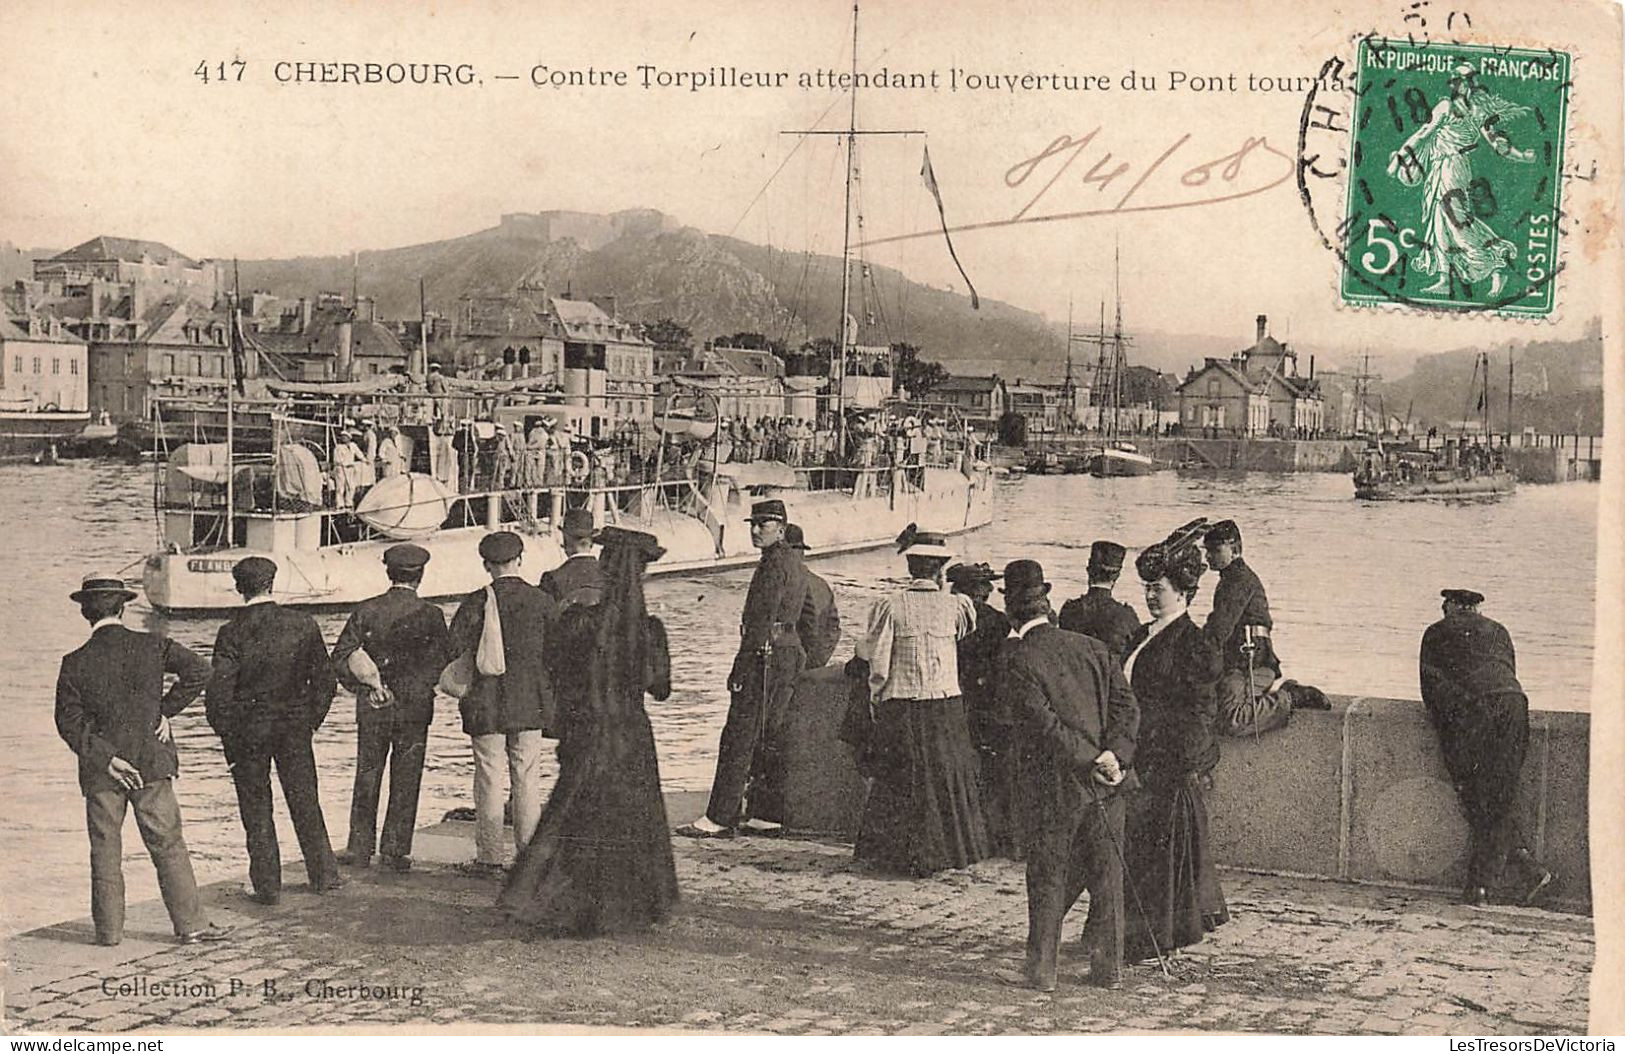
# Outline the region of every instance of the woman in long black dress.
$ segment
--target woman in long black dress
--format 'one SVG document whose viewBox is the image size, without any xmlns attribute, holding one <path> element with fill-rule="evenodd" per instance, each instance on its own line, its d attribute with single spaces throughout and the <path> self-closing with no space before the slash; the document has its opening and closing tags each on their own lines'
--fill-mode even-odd
<svg viewBox="0 0 1625 1054">
<path fill-rule="evenodd" d="M 552 649 L 559 675 L 559 776 L 534 835 L 518 859 L 497 902 L 511 919 L 549 935 L 582 937 L 641 929 L 665 918 L 679 896 L 652 732 L 642 701 L 645 691 L 662 701 L 670 694 L 670 659 L 661 621 L 647 615 L 642 580 L 645 565 L 664 554 L 651 534 L 606 527 L 600 534 L 605 593 L 599 606 L 572 606 L 561 619 Z"/>
<path fill-rule="evenodd" d="M 1127 926 L 1125 960 L 1145 960 L 1200 941 L 1205 933 L 1229 919 L 1211 856 L 1204 793 L 1220 753 L 1215 735 L 1216 689 L 1223 668 L 1220 654 L 1186 612 L 1206 565 L 1198 544 L 1202 530 L 1194 524 L 1144 551 L 1136 561 L 1153 621 L 1148 627 L 1149 636 L 1127 662 L 1131 686 L 1142 712 L 1134 766 L 1142 786 L 1130 801 L 1126 830 L 1127 877 L 1138 897 Z"/>
</svg>

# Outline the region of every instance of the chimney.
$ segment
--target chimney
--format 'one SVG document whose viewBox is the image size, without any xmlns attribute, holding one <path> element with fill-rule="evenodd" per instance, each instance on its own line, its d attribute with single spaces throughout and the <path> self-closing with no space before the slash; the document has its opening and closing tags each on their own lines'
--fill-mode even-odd
<svg viewBox="0 0 1625 1054">
<path fill-rule="evenodd" d="M 297 304 L 299 323 L 299 331 L 302 335 L 309 330 L 311 319 L 311 305 L 309 299 L 305 297 L 299 297 Z"/>
<path fill-rule="evenodd" d="M 335 369 L 336 379 L 340 381 L 352 381 L 353 357 L 352 341 L 353 337 L 353 323 L 347 315 L 336 325 L 336 350 Z"/>
<path fill-rule="evenodd" d="M 356 298 L 355 305 L 355 312 L 357 321 L 370 322 L 376 321 L 375 301 L 370 295 L 361 295 Z"/>
<path fill-rule="evenodd" d="M 1256 318 L 1256 343 L 1262 343 L 1267 334 L 1267 316 L 1263 314 L 1259 314 Z"/>
</svg>

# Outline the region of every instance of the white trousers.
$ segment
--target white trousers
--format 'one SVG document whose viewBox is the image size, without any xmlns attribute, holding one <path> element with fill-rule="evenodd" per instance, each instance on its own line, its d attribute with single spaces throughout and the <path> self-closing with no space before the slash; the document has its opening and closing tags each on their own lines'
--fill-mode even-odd
<svg viewBox="0 0 1625 1054">
<path fill-rule="evenodd" d="M 474 793 L 476 817 L 476 861 L 501 865 L 505 859 L 503 840 L 503 816 L 506 797 L 503 793 L 503 776 L 506 769 L 512 796 L 514 841 L 516 849 L 522 849 L 533 835 L 542 811 L 543 801 L 539 771 L 545 737 L 540 730 L 500 733 L 472 737 L 475 771 Z"/>
</svg>

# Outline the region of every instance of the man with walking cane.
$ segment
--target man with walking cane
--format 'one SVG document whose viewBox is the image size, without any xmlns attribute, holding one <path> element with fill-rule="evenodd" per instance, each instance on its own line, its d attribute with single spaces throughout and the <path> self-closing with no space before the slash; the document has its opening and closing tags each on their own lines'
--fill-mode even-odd
<svg viewBox="0 0 1625 1054">
<path fill-rule="evenodd" d="M 1002 981 L 1047 992 L 1056 989 L 1058 948 L 1064 916 L 1086 887 L 1090 896 L 1083 941 L 1090 963 L 1088 983 L 1103 988 L 1120 988 L 1125 931 L 1122 845 L 1125 810 L 1122 793 L 1136 784 L 1132 769 L 1140 712 L 1115 656 L 1098 640 L 1051 626 L 1049 589 L 1039 562 L 1017 559 L 1004 571 L 1006 610 L 1013 626 L 998 687 L 1000 706 L 1014 729 L 1020 777 L 1018 797 L 1026 856 L 1029 925 L 1024 969 L 998 971 Z"/>
<path fill-rule="evenodd" d="M 678 835 L 701 838 L 730 837 L 736 832 L 773 835 L 782 831 L 784 770 L 780 739 L 783 721 L 806 657 L 796 630 L 809 586 L 797 551 L 786 543 L 787 512 L 782 500 L 770 499 L 754 502 L 749 520 L 752 542 L 763 554 L 749 587 L 741 619 L 741 642 L 729 676 L 730 704 L 720 742 L 717 768 L 706 813 L 693 822 L 677 828 Z"/>
</svg>

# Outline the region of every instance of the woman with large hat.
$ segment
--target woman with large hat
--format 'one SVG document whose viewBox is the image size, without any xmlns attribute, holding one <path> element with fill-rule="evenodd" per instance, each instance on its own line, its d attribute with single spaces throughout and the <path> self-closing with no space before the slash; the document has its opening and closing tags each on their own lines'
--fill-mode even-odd
<svg viewBox="0 0 1625 1054">
<path fill-rule="evenodd" d="M 598 533 L 605 590 L 598 606 L 574 605 L 564 613 L 550 648 L 555 668 L 568 664 L 581 675 L 561 678 L 558 704 L 559 776 L 536 830 L 509 875 L 497 904 L 512 920 L 533 927 L 544 935 L 581 937 L 638 930 L 664 919 L 679 896 L 651 726 L 643 705 L 645 692 L 662 701 L 670 695 L 670 658 L 663 624 L 647 613 L 643 587 L 644 567 L 664 554 L 653 535 L 609 526 Z"/>
<path fill-rule="evenodd" d="M 856 845 L 856 857 L 890 871 L 919 875 L 968 865 L 991 854 L 978 787 L 978 759 L 970 736 L 958 672 L 956 643 L 974 629 L 976 618 L 972 597 L 944 590 L 945 569 L 954 556 L 942 535 L 918 530 L 912 523 L 897 540 L 911 576 L 907 587 L 876 602 L 855 655 L 868 662 L 874 725 L 863 767 L 873 778 Z"/>
<path fill-rule="evenodd" d="M 1209 847 L 1205 794 L 1220 753 L 1215 734 L 1217 684 L 1223 669 L 1219 652 L 1187 615 L 1206 565 L 1200 545 L 1206 521 L 1197 520 L 1143 551 L 1136 562 L 1152 619 L 1145 639 L 1124 664 L 1141 715 L 1134 766 L 1142 787 L 1130 801 L 1126 830 L 1127 878 L 1136 893 L 1126 932 L 1125 961 L 1145 960 L 1200 941 L 1206 932 L 1227 921 L 1228 915 Z"/>
</svg>

